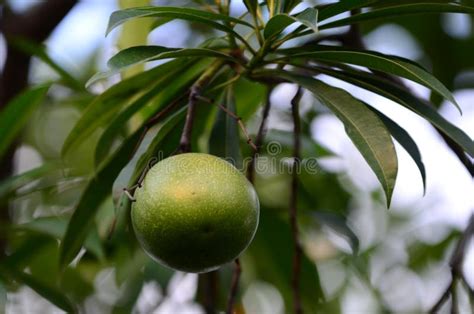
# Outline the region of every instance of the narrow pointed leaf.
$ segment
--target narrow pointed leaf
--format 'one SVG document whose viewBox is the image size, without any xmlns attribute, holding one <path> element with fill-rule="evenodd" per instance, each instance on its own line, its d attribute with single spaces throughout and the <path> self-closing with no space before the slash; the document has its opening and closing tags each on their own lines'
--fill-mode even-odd
<svg viewBox="0 0 474 314">
<path fill-rule="evenodd" d="M 137 7 L 113 12 L 110 18 L 107 30 L 107 34 L 120 25 L 131 19 L 146 17 L 159 17 L 179 19 L 202 23 L 219 30 L 230 33 L 235 33 L 231 27 L 220 23 L 217 21 L 245 25 L 249 27 L 253 27 L 252 25 L 242 20 L 230 17 L 226 15 L 199 10 L 198 9 L 177 7 Z"/>
<path fill-rule="evenodd" d="M 26 185 L 31 184 L 39 179 L 43 178 L 47 175 L 53 173 L 57 170 L 57 165 L 53 164 L 46 164 L 25 172 L 11 177 L 1 182 L 0 183 L 0 204 L 3 199 L 8 197 L 10 194 Z"/>
<path fill-rule="evenodd" d="M 77 311 L 73 303 L 68 298 L 59 288 L 48 285 L 40 281 L 31 275 L 24 272 L 16 269 L 5 264 L 0 264 L 0 277 L 8 279 L 14 280 L 29 287 L 37 293 L 61 309 L 69 313 L 76 313 Z"/>
<path fill-rule="evenodd" d="M 241 169 L 242 163 L 242 157 L 240 147 L 239 127 L 236 119 L 230 116 L 224 111 L 219 109 L 217 113 L 216 120 L 213 127 L 209 141 L 209 152 L 214 155 L 224 158 L 239 169 Z M 236 113 L 235 101 L 233 91 L 229 88 L 224 96 L 225 102 L 223 105 L 230 111 Z"/>
<path fill-rule="evenodd" d="M 173 60 L 150 70 L 124 80 L 113 86 L 103 93 L 95 98 L 88 106 L 77 123 L 71 131 L 66 139 L 62 149 L 62 156 L 66 155 L 70 149 L 80 144 L 98 129 L 108 122 L 127 104 L 128 104 L 143 90 L 161 80 L 168 75 L 173 74 L 181 67 L 186 66 L 186 62 L 182 60 Z"/>
<path fill-rule="evenodd" d="M 390 134 L 385 126 L 375 113 L 366 107 L 366 105 L 343 90 L 326 84 L 318 80 L 308 77 L 281 71 L 277 71 L 278 75 L 304 87 L 309 90 L 341 120 L 345 126 L 346 132 L 354 144 L 363 156 L 376 175 L 382 186 L 385 192 L 388 208 L 390 204 L 398 170 L 398 163 L 395 148 Z"/>
<path fill-rule="evenodd" d="M 474 7 L 464 5 L 454 2 L 449 3 L 431 2 L 424 2 L 420 3 L 404 3 L 392 6 L 373 9 L 367 12 L 361 13 L 319 26 L 322 29 L 328 29 L 330 28 L 344 26 L 367 21 L 377 20 L 413 14 L 442 13 L 459 13 L 474 14 Z"/>
<path fill-rule="evenodd" d="M 276 15 L 268 21 L 265 27 L 264 32 L 264 37 L 267 39 L 275 36 L 281 33 L 285 28 L 294 23 L 298 22 L 311 29 L 316 33 L 318 32 L 317 20 L 318 16 L 318 11 L 313 8 L 308 8 L 303 11 L 295 15 L 281 14 Z"/>
<path fill-rule="evenodd" d="M 120 130 L 126 129 L 127 124 L 130 119 L 135 116 L 143 121 L 147 120 L 152 115 L 177 98 L 188 88 L 207 67 L 211 61 L 210 59 L 204 59 L 202 60 L 193 62 L 193 64 L 187 63 L 188 67 L 187 69 L 179 67 L 167 75 L 162 77 L 153 88 L 143 95 L 135 100 L 125 109 L 112 120 L 102 135 L 96 148 L 95 155 L 96 165 L 99 165 L 108 153 L 112 146 L 113 142 Z"/>
<path fill-rule="evenodd" d="M 318 67 L 316 71 L 329 75 L 378 94 L 399 104 L 407 108 L 430 122 L 435 127 L 442 132 L 457 144 L 474 159 L 474 142 L 469 136 L 460 129 L 448 121 L 443 117 L 432 107 L 415 96 L 398 86 L 381 78 L 376 77 L 372 74 L 354 70 L 347 69 L 343 73 L 342 71 L 334 70 Z"/>
<path fill-rule="evenodd" d="M 258 0 L 243 0 L 244 4 L 249 12 L 254 16 L 256 16 L 257 9 L 259 5 Z"/>
<path fill-rule="evenodd" d="M 305 48 L 306 52 L 302 52 L 301 48 L 279 50 L 293 59 L 304 58 L 308 58 L 312 60 L 331 63 L 338 62 L 351 64 L 366 67 L 370 69 L 406 78 L 422 85 L 432 90 L 451 102 L 461 111 L 461 110 L 450 91 L 435 77 L 421 67 L 416 65 L 411 61 L 406 61 L 401 58 L 369 51 L 350 50 L 345 48 L 319 45 L 315 45 L 310 47 Z"/>
<path fill-rule="evenodd" d="M 83 193 L 79 202 L 70 220 L 65 234 L 60 246 L 60 266 L 63 270 L 74 259 L 79 252 L 93 224 L 95 215 L 100 205 L 111 193 L 113 183 L 122 169 L 128 162 L 141 136 L 142 130 L 138 130 L 123 142 L 120 147 L 104 164 L 90 181 Z"/>
<path fill-rule="evenodd" d="M 340 1 L 332 3 L 323 7 L 319 9 L 319 20 L 322 21 L 342 13 L 352 11 L 350 10 L 358 9 L 369 6 L 377 3 L 381 0 L 361 0 L 359 1 Z"/>
<path fill-rule="evenodd" d="M 108 67 L 115 71 L 119 71 L 134 64 L 171 58 L 200 57 L 210 57 L 221 58 L 237 62 L 237 60 L 226 54 L 215 50 L 202 48 L 193 48 L 189 49 L 177 48 L 171 48 L 160 46 L 136 46 L 121 51 L 110 59 L 108 62 Z"/>
<path fill-rule="evenodd" d="M 426 172 L 422 157 L 417 145 L 408 132 L 402 128 L 395 122 L 382 113 L 376 109 L 372 107 L 368 106 L 368 108 L 375 112 L 385 125 L 391 134 L 395 139 L 407 152 L 411 157 L 417 166 L 419 170 L 422 180 L 423 184 L 423 188 L 424 194 L 426 191 Z"/>
<path fill-rule="evenodd" d="M 4 109 L 0 113 L 0 158 L 2 157 L 30 119 L 32 114 L 42 102 L 48 91 L 50 86 L 48 85 L 41 85 L 27 90 L 23 92 L 8 103 Z"/>
</svg>

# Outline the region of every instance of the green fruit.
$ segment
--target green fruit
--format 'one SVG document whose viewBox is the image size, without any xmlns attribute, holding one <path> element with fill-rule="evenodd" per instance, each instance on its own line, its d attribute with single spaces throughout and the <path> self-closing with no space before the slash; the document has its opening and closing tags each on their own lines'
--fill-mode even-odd
<svg viewBox="0 0 474 314">
<path fill-rule="evenodd" d="M 147 174 L 142 187 L 137 189 L 135 195 L 136 201 L 132 207 L 132 222 L 137 238 L 146 252 L 157 261 L 174 269 L 190 272 L 207 272 L 233 260 L 249 245 L 255 234 L 259 217 L 259 203 L 257 195 L 252 185 L 234 166 L 222 159 L 208 154 L 188 153 L 167 158 L 155 165 Z"/>
</svg>

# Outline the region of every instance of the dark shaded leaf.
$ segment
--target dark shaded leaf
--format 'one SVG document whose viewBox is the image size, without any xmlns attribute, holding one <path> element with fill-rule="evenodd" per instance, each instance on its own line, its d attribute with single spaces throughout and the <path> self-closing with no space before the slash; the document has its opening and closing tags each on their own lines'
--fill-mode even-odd
<svg viewBox="0 0 474 314">
<path fill-rule="evenodd" d="M 133 96 L 148 88 L 153 87 L 155 82 L 160 80 L 172 73 L 185 64 L 184 60 L 173 60 L 157 67 L 124 80 L 113 86 L 103 93 L 95 98 L 88 106 L 66 139 L 62 149 L 62 155 L 65 156 L 74 147 L 79 145 L 99 128 L 110 121 L 111 118 L 133 99 Z"/>
<path fill-rule="evenodd" d="M 403 60 L 403 58 L 386 55 L 371 51 L 353 50 L 339 47 L 318 45 L 314 45 L 303 48 L 283 49 L 278 51 L 293 59 L 302 58 L 308 58 L 312 60 L 326 62 L 341 62 L 366 67 L 370 69 L 406 78 L 422 85 L 432 90 L 451 102 L 461 111 L 460 108 L 451 93 L 439 80 L 419 66 L 414 65 L 413 61 Z"/>
<path fill-rule="evenodd" d="M 12 228 L 15 230 L 24 231 L 28 231 L 51 236 L 56 239 L 61 239 L 64 235 L 68 224 L 68 220 L 64 218 L 56 217 L 45 217 L 41 218 L 38 218 L 30 222 L 16 225 Z M 87 250 L 93 253 L 97 258 L 101 260 L 105 260 L 105 254 L 96 228 L 94 228 L 87 234 L 87 238 L 85 239 L 84 246 Z"/>
<path fill-rule="evenodd" d="M 252 25 L 240 19 L 230 17 L 226 15 L 204 11 L 199 9 L 167 6 L 163 7 L 148 7 L 138 7 L 112 12 L 107 29 L 107 34 L 115 28 L 120 25 L 131 19 L 145 17 L 161 17 L 186 20 L 203 23 L 220 30 L 228 32 L 233 32 L 231 28 L 215 21 L 218 21 L 245 25 L 253 28 Z"/>
<path fill-rule="evenodd" d="M 120 130 L 124 130 L 127 123 L 135 114 L 139 114 L 142 123 L 154 114 L 179 97 L 207 67 L 211 61 L 209 58 L 203 60 L 187 62 L 175 68 L 165 75 L 162 75 L 157 81 L 153 88 L 143 95 L 135 100 L 112 121 L 106 129 L 100 139 L 96 149 L 95 156 L 96 164 L 99 164 L 108 153 L 113 143 L 113 140 Z"/>
<path fill-rule="evenodd" d="M 320 29 L 326 29 L 348 25 L 368 21 L 383 19 L 394 17 L 399 17 L 405 15 L 416 14 L 439 13 L 461 13 L 474 14 L 474 7 L 464 5 L 454 2 L 447 3 L 433 2 L 423 2 L 421 3 L 403 3 L 392 6 L 373 9 L 367 12 L 361 13 L 345 18 L 330 22 L 320 26 Z"/>
<path fill-rule="evenodd" d="M 432 107 L 407 91 L 392 83 L 381 78 L 376 77 L 372 74 L 348 69 L 345 72 L 323 68 L 318 68 L 317 71 L 345 81 L 373 92 L 392 100 L 416 113 L 430 122 L 442 132 L 465 150 L 470 156 L 474 158 L 474 143 L 467 134 L 444 118 Z"/>
<path fill-rule="evenodd" d="M 369 6 L 381 1 L 377 0 L 360 0 L 358 1 L 340 1 L 332 3 L 323 7 L 319 9 L 319 20 L 322 21 L 345 12 Z"/>
<path fill-rule="evenodd" d="M 345 91 L 341 89 L 333 87 L 313 78 L 279 71 L 278 75 L 296 83 L 313 92 L 314 96 L 330 109 L 344 124 L 346 132 L 374 172 L 382 185 L 387 199 L 387 206 L 390 206 L 391 198 L 397 175 L 398 169 L 397 155 L 390 134 L 380 119 L 360 101 Z"/>
<path fill-rule="evenodd" d="M 0 264 L 0 277 L 13 280 L 26 285 L 43 297 L 61 309 L 67 312 L 72 313 L 76 313 L 77 311 L 74 305 L 63 292 L 56 287 L 51 286 L 45 284 L 37 279 L 31 275 L 4 264 Z"/>
<path fill-rule="evenodd" d="M 1 182 L 0 183 L 0 201 L 6 198 L 17 190 L 29 184 L 38 180 L 51 173 L 54 173 L 57 169 L 57 165 L 53 164 L 46 164 L 41 166 L 17 175 L 11 177 Z"/>
<path fill-rule="evenodd" d="M 53 69 L 61 78 L 63 83 L 67 86 L 76 91 L 85 91 L 84 85 L 80 82 L 61 66 L 52 59 L 47 53 L 46 46 L 27 40 L 23 38 L 15 38 L 12 42 L 17 49 L 21 50 L 30 55 L 38 57 L 42 61 Z"/>
<path fill-rule="evenodd" d="M 264 29 L 264 37 L 267 39 L 271 38 L 281 33 L 285 28 L 294 23 L 298 22 L 313 30 L 316 34 L 318 31 L 317 21 L 318 15 L 318 11 L 313 8 L 308 8 L 303 11 L 295 15 L 281 14 L 276 15 L 269 20 Z"/>
<path fill-rule="evenodd" d="M 118 71 L 135 64 L 139 63 L 171 58 L 198 57 L 210 57 L 221 58 L 238 62 L 234 58 L 224 53 L 215 50 L 202 48 L 192 48 L 188 49 L 184 48 L 169 48 L 161 46 L 136 46 L 121 51 L 108 61 L 108 66 L 114 71 Z"/>
<path fill-rule="evenodd" d="M 224 158 L 239 169 L 241 169 L 242 163 L 242 155 L 240 149 L 239 127 L 236 119 L 230 116 L 224 111 L 219 109 L 217 113 L 216 120 L 211 133 L 209 141 L 209 153 Z M 228 88 L 224 96 L 225 101 L 223 105 L 231 112 L 236 112 L 234 93 L 232 89 Z"/>
<path fill-rule="evenodd" d="M 285 309 L 291 309 L 293 300 L 292 294 L 291 281 L 293 250 L 292 238 L 289 223 L 280 218 L 275 212 L 266 209 L 262 209 L 259 225 L 256 236 L 246 253 L 251 256 L 255 269 L 255 274 L 258 279 L 266 281 L 274 285 L 282 295 L 285 302 Z M 316 313 L 324 299 L 323 291 L 320 285 L 319 276 L 316 265 L 303 254 L 300 281 L 301 299 L 303 307 L 305 313 Z"/>
<path fill-rule="evenodd" d="M 368 106 L 368 108 L 375 112 L 379 117 L 385 125 L 391 134 L 395 139 L 408 153 L 416 164 L 420 172 L 422 178 L 424 193 L 426 192 L 426 173 L 424 165 L 421 154 L 416 143 L 412 138 L 409 133 L 402 128 L 395 122 L 379 111 L 372 107 Z"/>
<path fill-rule="evenodd" d="M 112 186 L 114 181 L 122 169 L 128 162 L 142 134 L 142 130 L 139 129 L 122 143 L 119 149 L 105 161 L 103 165 L 89 183 L 82 195 L 78 205 L 73 214 L 70 220 L 65 234 L 60 247 L 60 267 L 65 268 L 77 255 L 93 224 L 95 215 L 99 206 L 111 192 Z"/>
<path fill-rule="evenodd" d="M 2 157 L 16 138 L 28 121 L 33 113 L 43 100 L 49 89 L 50 85 L 42 85 L 26 90 L 17 96 L 7 104 L 5 108 L 0 113 L 0 158 Z"/>
<path fill-rule="evenodd" d="M 354 255 L 357 255 L 359 250 L 359 240 L 357 236 L 350 227 L 347 223 L 347 219 L 343 216 L 334 213 L 317 211 L 312 213 L 312 215 L 320 224 L 325 225 L 332 229 L 339 234 L 347 239 L 351 246 Z"/>
</svg>

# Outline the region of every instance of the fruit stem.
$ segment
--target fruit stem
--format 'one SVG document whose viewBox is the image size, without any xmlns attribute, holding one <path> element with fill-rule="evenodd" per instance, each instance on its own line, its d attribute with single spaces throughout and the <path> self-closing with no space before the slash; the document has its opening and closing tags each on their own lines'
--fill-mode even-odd
<svg viewBox="0 0 474 314">
<path fill-rule="evenodd" d="M 202 89 L 214 76 L 222 67 L 226 63 L 222 60 L 218 59 L 208 68 L 190 88 L 188 109 L 184 126 L 180 141 L 179 151 L 182 153 L 191 152 L 191 143 L 192 129 L 195 115 L 196 105 L 199 99 L 200 94 Z"/>
<path fill-rule="evenodd" d="M 302 88 L 299 86 L 295 95 L 291 101 L 291 107 L 294 126 L 294 137 L 293 158 L 291 192 L 289 211 L 290 220 L 292 233 L 292 237 L 294 245 L 293 266 L 292 277 L 291 281 L 293 292 L 293 299 L 294 313 L 299 314 L 303 312 L 302 310 L 300 294 L 300 285 L 301 263 L 302 248 L 299 239 L 299 233 L 297 219 L 297 201 L 298 179 L 298 173 L 300 168 L 301 158 L 300 153 L 301 141 L 300 137 L 301 129 L 301 125 L 299 113 L 299 105 L 302 95 Z"/>
</svg>

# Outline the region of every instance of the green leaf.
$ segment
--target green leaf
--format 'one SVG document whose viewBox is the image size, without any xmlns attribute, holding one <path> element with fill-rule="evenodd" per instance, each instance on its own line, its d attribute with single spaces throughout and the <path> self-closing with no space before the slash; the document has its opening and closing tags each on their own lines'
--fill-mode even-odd
<svg viewBox="0 0 474 314">
<path fill-rule="evenodd" d="M 13 230 L 25 231 L 29 231 L 41 234 L 50 236 L 56 239 L 60 239 L 64 236 L 67 226 L 68 222 L 66 219 L 59 217 L 41 217 L 43 218 L 38 218 L 30 222 L 16 225 L 13 228 Z M 89 232 L 86 239 L 85 238 L 84 246 L 87 250 L 95 255 L 101 261 L 105 260 L 105 255 L 96 227 Z"/>
<path fill-rule="evenodd" d="M 346 63 L 366 67 L 370 69 L 406 78 L 422 85 L 432 90 L 451 102 L 461 111 L 461 110 L 451 93 L 442 83 L 431 74 L 420 67 L 415 65 L 412 61 L 405 60 L 401 58 L 382 54 L 370 51 L 351 50 L 346 48 L 318 45 L 313 45 L 304 49 L 304 53 L 301 48 L 279 50 L 279 52 L 287 55 L 291 58 L 309 58 L 312 60 L 332 63 L 337 62 Z"/>
<path fill-rule="evenodd" d="M 241 169 L 242 163 L 242 155 L 240 149 L 240 145 L 239 128 L 237 120 L 219 108 L 217 113 L 216 120 L 209 139 L 209 153 L 224 158 L 239 169 Z M 231 112 L 235 113 L 236 111 L 234 93 L 232 89 L 228 88 L 224 96 L 225 100 L 223 105 Z"/>
<path fill-rule="evenodd" d="M 294 244 L 293 246 L 290 227 L 288 222 L 279 217 L 275 212 L 267 209 L 262 209 L 258 230 L 253 241 L 247 250 L 243 258 L 243 269 L 247 269 L 245 265 L 246 257 L 250 256 L 253 263 L 250 267 L 255 269 L 255 276 L 259 279 L 270 283 L 274 285 L 282 295 L 285 302 L 285 307 L 287 311 L 292 308 L 293 297 L 292 294 L 291 279 L 293 252 Z M 300 287 L 302 306 L 305 313 L 317 313 L 320 307 L 321 303 L 324 303 L 324 294 L 320 285 L 319 276 L 316 265 L 303 253 L 301 265 Z"/>
<path fill-rule="evenodd" d="M 416 143 L 412 138 L 409 133 L 402 128 L 395 122 L 382 113 L 376 109 L 372 107 L 368 106 L 369 109 L 376 113 L 385 125 L 389 131 L 395 139 L 407 152 L 411 157 L 416 164 L 420 172 L 422 178 L 424 194 L 426 191 L 426 173 L 424 165 L 421 154 Z"/>
<path fill-rule="evenodd" d="M 122 169 L 128 162 L 134 152 L 138 142 L 141 138 L 142 130 L 139 129 L 122 143 L 119 149 L 105 161 L 103 165 L 98 171 L 95 177 L 92 178 L 84 191 L 78 204 L 70 220 L 65 234 L 60 246 L 60 261 L 59 265 L 63 269 L 73 260 L 80 250 L 83 243 L 90 231 L 90 228 L 93 224 L 95 215 L 100 205 L 111 193 L 113 183 Z"/>
<path fill-rule="evenodd" d="M 281 33 L 285 28 L 294 23 L 298 22 L 309 28 L 314 32 L 317 33 L 318 31 L 317 21 L 318 17 L 318 11 L 313 8 L 308 8 L 303 11 L 295 15 L 281 14 L 276 15 L 269 20 L 264 29 L 264 35 L 265 39 L 271 38 Z"/>
<path fill-rule="evenodd" d="M 334 213 L 317 211 L 312 213 L 312 215 L 320 224 L 325 225 L 332 229 L 344 237 L 348 240 L 351 246 L 354 255 L 357 255 L 359 248 L 359 240 L 357 236 L 347 223 L 347 219 L 343 216 Z"/>
<path fill-rule="evenodd" d="M 159 81 L 178 70 L 181 66 L 185 66 L 186 63 L 181 60 L 173 60 L 150 70 L 124 80 L 113 86 L 103 93 L 95 98 L 88 106 L 66 139 L 62 149 L 62 155 L 64 156 L 74 147 L 79 145 L 93 134 L 96 130 L 109 122 L 114 116 L 118 112 L 135 97 L 158 81 Z"/>
<path fill-rule="evenodd" d="M 204 24 L 221 31 L 232 34 L 242 40 L 244 39 L 229 26 L 220 23 L 217 21 L 244 25 L 253 28 L 252 25 L 242 20 L 230 17 L 226 15 L 209 12 L 191 8 L 173 7 L 137 7 L 113 12 L 110 18 L 107 30 L 107 34 L 118 26 L 131 19 L 145 17 L 160 17 L 187 20 Z"/>
<path fill-rule="evenodd" d="M 356 1 L 340 1 L 332 3 L 323 7 L 319 9 L 319 18 L 320 22 L 327 19 L 340 14 L 346 12 L 356 9 L 358 9 L 369 6 L 382 1 L 377 0 L 358 0 Z"/>
<path fill-rule="evenodd" d="M 17 190 L 37 180 L 42 178 L 51 173 L 55 172 L 57 169 L 57 165 L 53 164 L 46 164 L 33 169 L 17 175 L 11 177 L 1 182 L 0 183 L 0 200 L 4 199 Z"/>
<path fill-rule="evenodd" d="M 360 13 L 349 17 L 330 22 L 320 26 L 321 29 L 327 29 L 337 27 L 344 26 L 367 21 L 377 20 L 403 16 L 403 15 L 435 13 L 461 13 L 474 14 L 474 7 L 464 5 L 454 2 L 449 3 L 431 2 L 422 2 L 420 3 L 403 3 L 387 7 L 377 8 L 364 13 Z"/>
<path fill-rule="evenodd" d="M 27 90 L 23 92 L 10 101 L 0 113 L 0 159 L 4 155 L 23 128 L 29 121 L 33 113 L 42 102 L 49 89 L 50 85 L 41 85 Z"/>
<path fill-rule="evenodd" d="M 171 58 L 198 57 L 210 57 L 221 58 L 237 62 L 237 60 L 229 55 L 215 50 L 202 48 L 192 48 L 188 49 L 178 48 L 169 48 L 161 46 L 136 46 L 121 51 L 109 60 L 108 63 L 109 68 L 116 72 L 135 64 L 139 63 Z"/>
<path fill-rule="evenodd" d="M 348 135 L 374 172 L 382 185 L 387 199 L 387 205 L 389 208 L 398 170 L 398 165 L 396 151 L 390 134 L 382 122 L 366 105 L 343 90 L 326 84 L 318 80 L 309 77 L 293 74 L 287 72 L 279 71 L 278 75 L 306 88 L 312 92 L 314 96 L 330 109 L 343 123 Z"/>
<path fill-rule="evenodd" d="M 166 75 L 162 77 L 152 89 L 134 101 L 114 119 L 108 126 L 102 135 L 96 148 L 95 156 L 96 166 L 100 163 L 110 150 L 114 139 L 121 130 L 125 129 L 127 123 L 134 115 L 143 122 L 172 101 L 178 98 L 197 78 L 207 67 L 212 60 L 206 59 L 198 61 L 194 61 L 192 65 L 188 62 L 183 65 L 178 67 Z"/>
<path fill-rule="evenodd" d="M 258 0 L 243 0 L 244 4 L 249 12 L 254 16 L 256 16 L 257 10 L 259 5 Z"/>
<path fill-rule="evenodd" d="M 303 2 L 300 0 L 281 0 L 282 4 L 282 12 L 288 13 L 291 12 L 292 9 L 300 3 Z"/>
<path fill-rule="evenodd" d="M 432 107 L 407 91 L 396 85 L 384 79 L 376 77 L 372 74 L 354 70 L 346 69 L 345 72 L 318 67 L 316 71 L 329 75 L 378 94 L 399 104 L 409 109 L 427 120 L 466 151 L 474 159 L 474 143 L 470 137 L 460 129 L 448 121 L 443 117 Z"/>
<path fill-rule="evenodd" d="M 22 51 L 30 55 L 38 57 L 42 61 L 53 69 L 61 78 L 63 83 L 67 86 L 76 91 L 85 91 L 84 85 L 75 78 L 67 71 L 50 57 L 47 52 L 46 46 L 34 42 L 23 38 L 14 38 L 12 41 L 13 46 Z"/>
<path fill-rule="evenodd" d="M 181 132 L 181 125 L 186 114 L 186 107 L 179 110 L 162 123 L 159 127 L 156 134 L 144 153 L 140 157 L 135 166 L 130 182 L 131 185 L 135 184 L 151 159 L 154 157 L 162 159 L 167 157 L 176 151 L 177 146 Z"/>
<path fill-rule="evenodd" d="M 0 277 L 13 280 L 26 285 L 43 297 L 61 309 L 67 312 L 72 313 L 77 313 L 75 306 L 68 298 L 63 292 L 56 287 L 44 284 L 31 275 L 12 267 L 0 263 Z"/>
</svg>

